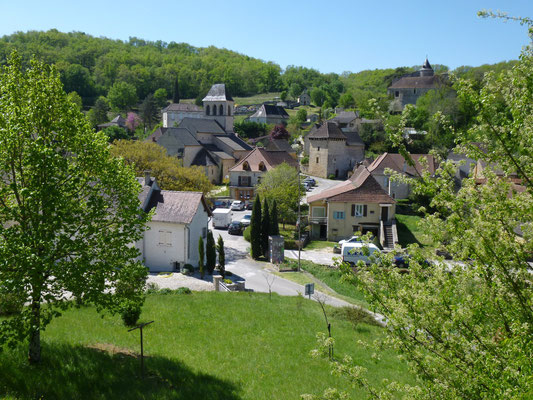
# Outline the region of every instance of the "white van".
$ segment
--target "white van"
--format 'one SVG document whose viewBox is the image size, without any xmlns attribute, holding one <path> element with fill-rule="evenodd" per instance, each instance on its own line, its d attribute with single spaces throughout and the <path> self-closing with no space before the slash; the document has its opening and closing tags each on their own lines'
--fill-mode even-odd
<svg viewBox="0 0 533 400">
<path fill-rule="evenodd" d="M 224 208 L 218 208 L 212 211 L 213 218 L 213 226 L 216 230 L 216 228 L 221 228 L 225 229 L 229 226 L 232 221 L 232 213 L 230 209 Z"/>
<path fill-rule="evenodd" d="M 366 265 L 371 264 L 373 260 L 372 256 L 379 256 L 380 250 L 376 245 L 369 243 L 368 244 L 359 242 L 360 243 L 346 243 L 342 245 L 341 252 L 342 256 L 342 260 L 351 264 L 357 264 L 358 261 L 363 261 Z M 365 246 L 368 250 L 368 253 L 364 248 Z"/>
</svg>

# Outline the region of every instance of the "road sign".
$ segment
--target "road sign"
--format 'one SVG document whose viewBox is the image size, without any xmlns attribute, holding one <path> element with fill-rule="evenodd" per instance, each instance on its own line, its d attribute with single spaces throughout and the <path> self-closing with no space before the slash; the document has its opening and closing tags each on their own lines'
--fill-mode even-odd
<svg viewBox="0 0 533 400">
<path fill-rule="evenodd" d="M 308 295 L 310 299 L 311 297 L 311 296 L 314 292 L 314 283 L 309 283 L 305 285 L 305 295 Z"/>
</svg>

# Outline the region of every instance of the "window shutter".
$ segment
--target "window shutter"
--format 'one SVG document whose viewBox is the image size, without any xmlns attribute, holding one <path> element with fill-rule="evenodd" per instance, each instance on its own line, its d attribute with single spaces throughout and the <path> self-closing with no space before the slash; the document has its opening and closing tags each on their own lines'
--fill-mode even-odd
<svg viewBox="0 0 533 400">
<path fill-rule="evenodd" d="M 363 216 L 366 217 L 367 215 L 367 205 L 364 205 L 363 210 Z"/>
<path fill-rule="evenodd" d="M 355 204 L 352 204 L 351 207 L 351 215 L 352 217 L 355 216 L 355 208 L 356 208 Z"/>
</svg>

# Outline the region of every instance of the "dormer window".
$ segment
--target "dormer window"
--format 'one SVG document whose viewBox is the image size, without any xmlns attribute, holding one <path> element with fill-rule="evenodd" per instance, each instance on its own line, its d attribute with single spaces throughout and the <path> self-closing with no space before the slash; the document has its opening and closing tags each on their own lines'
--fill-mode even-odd
<svg viewBox="0 0 533 400">
<path fill-rule="evenodd" d="M 243 170 L 248 171 L 250 171 L 250 167 L 248 162 L 246 160 L 243 164 Z"/>
<path fill-rule="evenodd" d="M 260 171 L 266 171 L 266 169 L 265 165 L 262 161 L 259 163 L 259 167 L 258 167 Z"/>
</svg>

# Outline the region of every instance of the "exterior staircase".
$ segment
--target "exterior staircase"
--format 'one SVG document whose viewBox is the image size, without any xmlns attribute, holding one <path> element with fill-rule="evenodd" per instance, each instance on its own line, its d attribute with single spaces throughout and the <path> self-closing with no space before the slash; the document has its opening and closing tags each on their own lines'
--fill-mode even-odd
<svg viewBox="0 0 533 400">
<path fill-rule="evenodd" d="M 394 247 L 394 241 L 393 234 L 392 225 L 386 224 L 388 225 L 384 225 L 384 245 L 383 243 L 384 250 L 392 250 Z"/>
</svg>

